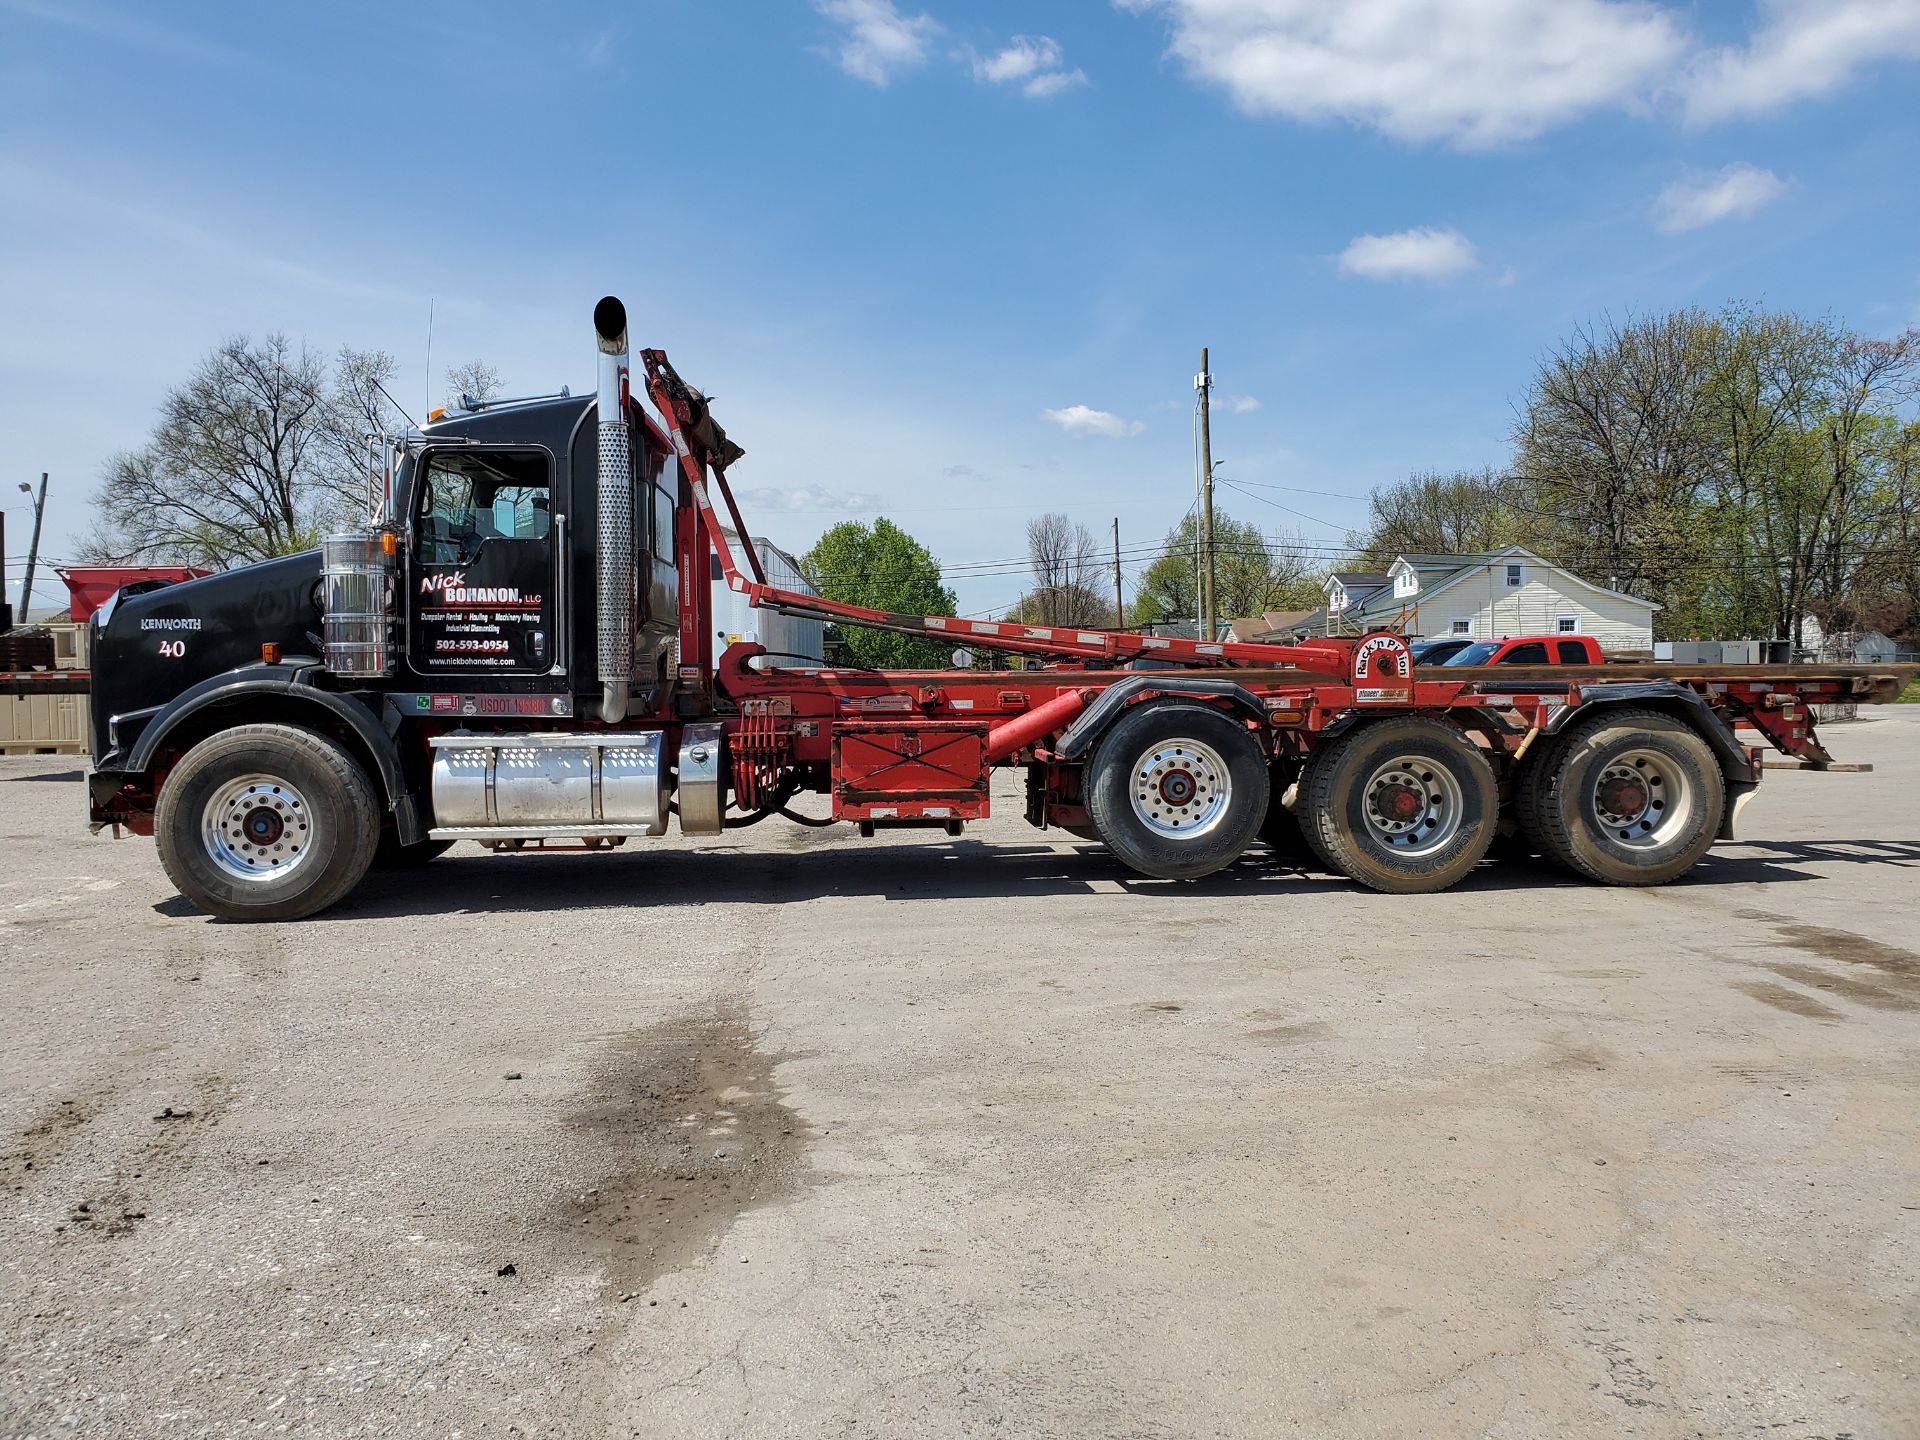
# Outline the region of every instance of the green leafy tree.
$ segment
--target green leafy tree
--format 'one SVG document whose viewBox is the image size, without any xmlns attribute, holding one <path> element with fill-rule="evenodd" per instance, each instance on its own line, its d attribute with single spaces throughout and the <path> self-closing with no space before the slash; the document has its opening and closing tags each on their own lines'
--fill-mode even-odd
<svg viewBox="0 0 1920 1440">
<path fill-rule="evenodd" d="M 1221 620 L 1257 615 L 1268 610 L 1307 609 L 1323 603 L 1322 573 L 1304 557 L 1308 552 L 1299 537 L 1283 536 L 1271 541 L 1255 524 L 1236 521 L 1216 510 L 1214 525 L 1216 560 L 1216 613 Z M 1196 561 L 1198 544 L 1198 518 L 1190 515 L 1168 533 L 1161 553 L 1143 573 L 1130 621 L 1146 624 L 1195 618 L 1197 611 Z"/>
<path fill-rule="evenodd" d="M 841 602 L 909 616 L 952 614 L 956 602 L 954 593 L 942 583 L 940 563 L 921 543 L 882 516 L 870 524 L 847 520 L 826 531 L 802 559 L 802 570 L 823 595 Z M 843 624 L 840 629 L 847 658 L 855 664 L 877 669 L 943 667 L 950 664 L 951 647 L 945 643 L 910 635 Z"/>
</svg>

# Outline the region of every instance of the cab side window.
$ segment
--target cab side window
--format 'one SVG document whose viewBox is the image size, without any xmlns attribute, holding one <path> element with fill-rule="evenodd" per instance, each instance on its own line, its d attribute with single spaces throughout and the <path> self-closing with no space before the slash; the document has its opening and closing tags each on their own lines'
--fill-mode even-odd
<svg viewBox="0 0 1920 1440">
<path fill-rule="evenodd" d="M 658 559 L 669 564 L 673 563 L 675 540 L 675 505 L 673 497 L 664 487 L 655 486 L 651 487 L 653 513 L 653 552 Z"/>
<path fill-rule="evenodd" d="M 419 551 L 421 562 L 432 565 L 463 565 L 476 560 L 481 545 L 489 540 L 544 540 L 551 530 L 551 486 L 548 457 L 534 452 L 462 452 L 438 452 L 430 455 L 420 488 Z"/>
<path fill-rule="evenodd" d="M 1545 644 L 1538 642 L 1530 642 L 1515 647 L 1499 658 L 1499 664 L 1549 664 Z"/>
</svg>

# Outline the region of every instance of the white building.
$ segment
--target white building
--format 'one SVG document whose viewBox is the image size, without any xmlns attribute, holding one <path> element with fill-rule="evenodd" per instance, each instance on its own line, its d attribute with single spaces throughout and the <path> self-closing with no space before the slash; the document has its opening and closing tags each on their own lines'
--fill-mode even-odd
<svg viewBox="0 0 1920 1440">
<path fill-rule="evenodd" d="M 1594 637 L 1608 650 L 1649 650 L 1652 645 L 1652 617 L 1658 604 L 1591 582 L 1518 546 L 1493 552 L 1473 555 L 1401 555 L 1383 572 L 1336 572 L 1326 580 L 1327 607 L 1295 628 L 1295 634 L 1354 633 L 1373 628 L 1395 629 L 1411 637 L 1495 640 L 1525 635 L 1580 634 Z"/>
</svg>

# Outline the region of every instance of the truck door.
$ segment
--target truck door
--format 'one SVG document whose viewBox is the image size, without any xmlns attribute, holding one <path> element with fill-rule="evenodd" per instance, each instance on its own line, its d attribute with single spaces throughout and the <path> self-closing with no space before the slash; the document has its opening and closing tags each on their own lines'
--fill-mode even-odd
<svg viewBox="0 0 1920 1440">
<path fill-rule="evenodd" d="M 454 673 L 509 675 L 545 674 L 553 668 L 558 627 L 554 601 L 557 557 L 553 538 L 553 457 L 543 449 L 462 449 L 429 450 L 422 458 L 412 517 L 408 654 L 413 670 L 427 676 Z"/>
</svg>

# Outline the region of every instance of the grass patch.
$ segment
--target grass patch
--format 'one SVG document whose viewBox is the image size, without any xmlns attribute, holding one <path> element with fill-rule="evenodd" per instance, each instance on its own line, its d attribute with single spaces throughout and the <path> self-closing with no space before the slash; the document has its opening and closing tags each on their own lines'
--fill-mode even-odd
<svg viewBox="0 0 1920 1440">
<path fill-rule="evenodd" d="M 1920 678 L 1910 682 L 1901 696 L 1898 703 L 1920 704 Z"/>
</svg>

